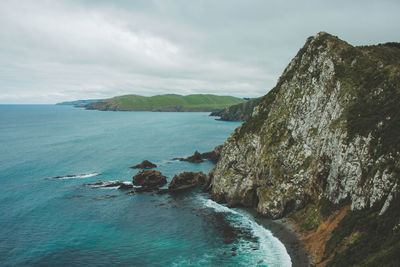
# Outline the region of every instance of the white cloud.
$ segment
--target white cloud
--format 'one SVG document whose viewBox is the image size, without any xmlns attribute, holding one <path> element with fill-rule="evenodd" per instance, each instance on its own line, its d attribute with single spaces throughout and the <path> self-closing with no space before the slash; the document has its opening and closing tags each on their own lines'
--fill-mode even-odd
<svg viewBox="0 0 400 267">
<path fill-rule="evenodd" d="M 1 0 L 0 8 L 0 103 L 53 103 L 65 100 L 111 97 L 116 95 L 132 93 L 146 95 L 169 93 L 210 93 L 251 97 L 263 95 L 274 86 L 281 72 L 308 36 L 322 30 L 330 31 L 357 44 L 390 41 L 396 41 L 399 36 L 396 25 L 400 22 L 397 14 L 399 3 L 392 1 L 385 1 L 378 5 L 368 1 L 357 3 L 310 2 L 299 4 L 295 1 L 276 2 L 272 1 L 224 1 L 203 1 L 199 2 L 175 1 L 107 1 L 61 0 L 57 1 L 43 0 Z"/>
</svg>

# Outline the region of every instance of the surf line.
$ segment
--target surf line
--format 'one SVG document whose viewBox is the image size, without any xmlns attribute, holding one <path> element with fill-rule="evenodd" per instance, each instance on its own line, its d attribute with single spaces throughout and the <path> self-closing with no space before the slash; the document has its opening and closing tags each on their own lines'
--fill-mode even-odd
<svg viewBox="0 0 400 267">
<path fill-rule="evenodd" d="M 249 228 L 253 235 L 258 238 L 259 246 L 261 252 L 262 250 L 262 255 L 258 255 L 262 257 L 263 264 L 272 265 L 276 265 L 278 260 L 280 266 L 292 266 L 292 262 L 290 257 L 283 243 L 277 238 L 273 236 L 272 232 L 265 228 L 254 220 L 251 215 L 243 213 L 227 207 L 216 202 L 210 199 L 208 199 L 202 196 L 198 196 L 201 203 L 207 208 L 213 209 L 216 212 L 224 213 L 228 214 L 228 219 L 230 219 L 232 223 L 239 223 L 243 226 Z"/>
</svg>

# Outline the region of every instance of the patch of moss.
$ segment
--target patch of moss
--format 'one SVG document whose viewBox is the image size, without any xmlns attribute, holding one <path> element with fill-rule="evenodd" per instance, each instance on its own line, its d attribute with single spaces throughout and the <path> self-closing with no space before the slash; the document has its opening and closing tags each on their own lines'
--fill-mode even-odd
<svg viewBox="0 0 400 267">
<path fill-rule="evenodd" d="M 294 213 L 293 213 L 289 216 L 293 219 L 298 223 L 300 223 L 300 229 L 303 230 L 313 230 L 317 229 L 322 222 L 322 217 L 317 204 L 311 204 L 300 210 Z"/>
</svg>

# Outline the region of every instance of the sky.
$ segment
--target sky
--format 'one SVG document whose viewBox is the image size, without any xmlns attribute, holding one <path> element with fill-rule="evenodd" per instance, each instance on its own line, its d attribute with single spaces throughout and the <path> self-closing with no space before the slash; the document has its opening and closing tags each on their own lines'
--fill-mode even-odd
<svg viewBox="0 0 400 267">
<path fill-rule="evenodd" d="M 394 41 L 400 42 L 400 0 L 330 1 L 246 0 L 120 0 L 0 0 L 0 104 L 47 104 L 70 100 L 107 98 L 119 95 L 134 94 L 147 96 L 172 93 L 181 94 L 207 93 L 243 97 L 256 97 L 264 95 L 273 88 L 284 69 L 309 37 L 323 31 L 333 34 L 353 45 L 367 45 Z"/>
</svg>

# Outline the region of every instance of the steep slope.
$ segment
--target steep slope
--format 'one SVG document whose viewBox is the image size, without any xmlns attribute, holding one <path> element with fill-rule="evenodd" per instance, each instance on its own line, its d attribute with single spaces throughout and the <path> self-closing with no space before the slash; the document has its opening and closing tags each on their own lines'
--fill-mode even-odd
<svg viewBox="0 0 400 267">
<path fill-rule="evenodd" d="M 260 98 L 255 98 L 248 101 L 235 105 L 233 105 L 222 110 L 216 111 L 211 113 L 210 116 L 216 116 L 220 117 L 220 120 L 227 121 L 244 121 L 251 116 L 252 113 L 254 109 L 258 104 L 260 100 Z"/>
<path fill-rule="evenodd" d="M 233 205 L 255 206 L 258 212 L 272 218 L 289 217 L 296 222 L 303 233 L 309 251 L 320 265 L 345 266 L 356 264 L 376 266 L 383 263 L 389 265 L 399 261 L 400 221 L 399 211 L 400 139 L 400 45 L 395 43 L 374 46 L 354 47 L 339 39 L 326 33 L 320 33 L 314 37 L 310 37 L 304 46 L 286 68 L 275 87 L 262 99 L 249 118 L 224 144 L 220 160 L 210 173 L 213 199 Z"/>
<path fill-rule="evenodd" d="M 90 103 L 86 108 L 89 109 L 121 111 L 206 111 L 213 111 L 216 109 L 224 108 L 236 104 L 244 102 L 244 99 L 230 96 L 221 96 L 206 94 L 200 94 L 183 96 L 174 94 L 168 94 L 166 95 L 159 95 L 148 97 L 133 95 L 128 95 L 120 96 L 104 100 L 104 101 Z"/>
</svg>

